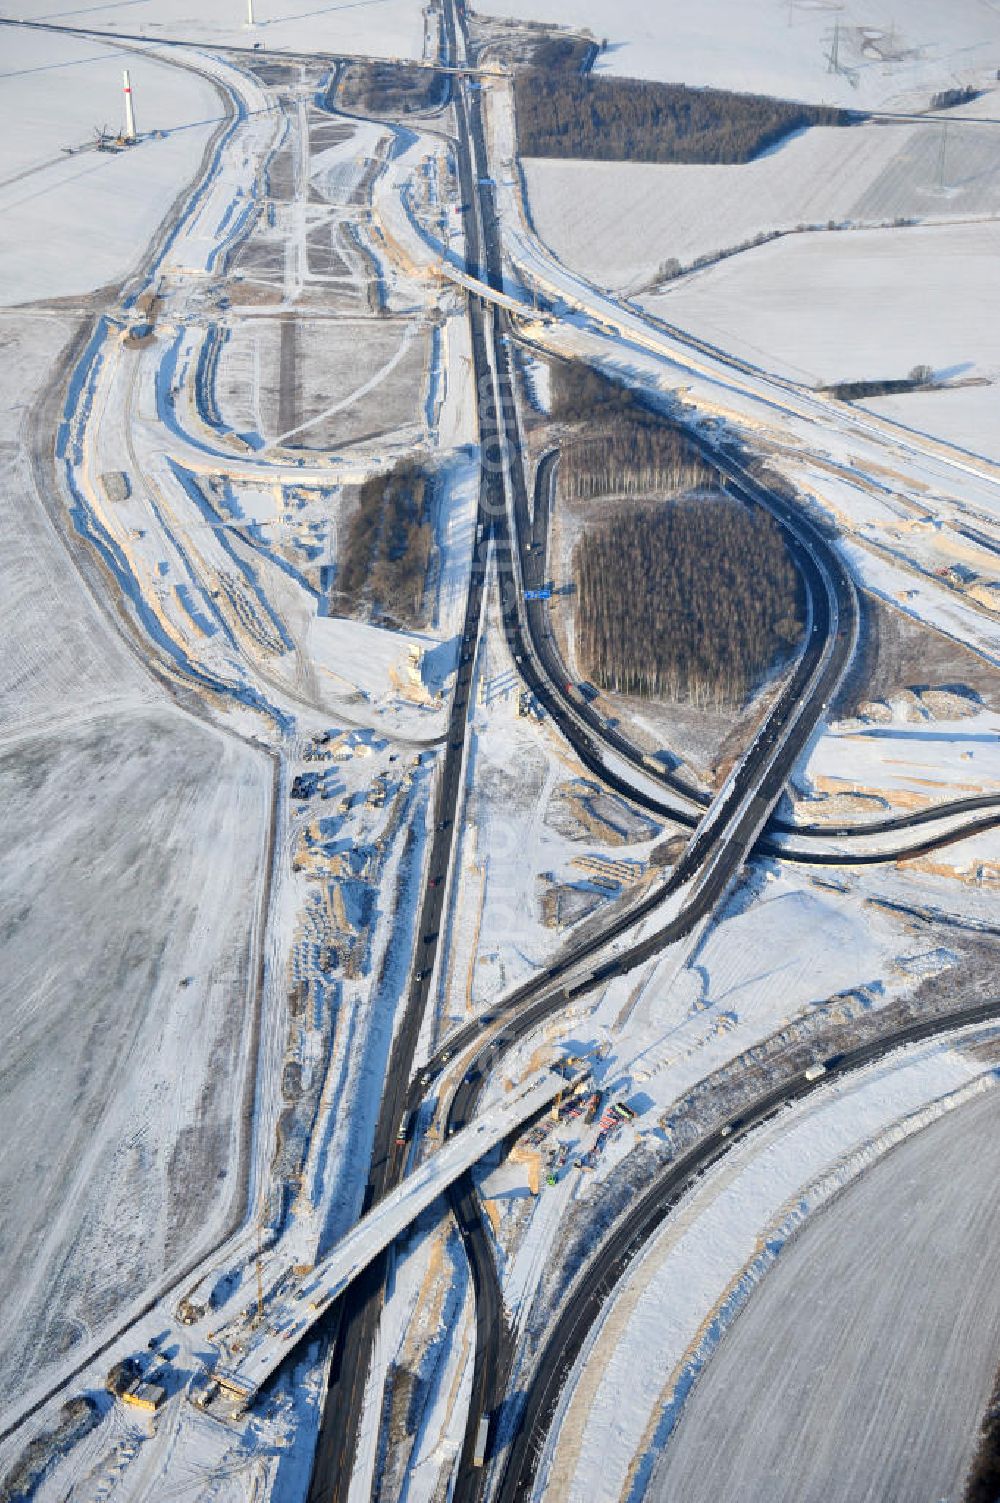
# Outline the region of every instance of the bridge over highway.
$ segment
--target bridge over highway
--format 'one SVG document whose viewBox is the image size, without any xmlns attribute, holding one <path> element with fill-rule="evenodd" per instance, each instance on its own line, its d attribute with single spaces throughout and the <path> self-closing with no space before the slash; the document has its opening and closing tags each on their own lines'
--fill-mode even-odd
<svg viewBox="0 0 1000 1503">
<path fill-rule="evenodd" d="M 243 1405 L 248 1404 L 289 1353 L 305 1338 L 333 1300 L 431 1204 L 482 1157 L 582 1078 L 580 1071 L 568 1076 L 547 1069 L 533 1073 L 505 1099 L 484 1111 L 451 1138 L 362 1217 L 324 1260 L 307 1273 L 297 1277 L 289 1268 L 272 1286 L 263 1302 L 264 1316 L 259 1322 L 255 1306 L 233 1318 L 214 1338 L 221 1354 L 213 1376 L 219 1385 Z"/>
<path fill-rule="evenodd" d="M 538 308 L 533 302 L 510 295 L 469 272 L 461 269 L 442 257 L 432 268 L 434 275 L 460 286 L 483 301 L 503 308 L 509 313 L 541 323 L 553 323 L 553 316 L 549 311 Z"/>
</svg>

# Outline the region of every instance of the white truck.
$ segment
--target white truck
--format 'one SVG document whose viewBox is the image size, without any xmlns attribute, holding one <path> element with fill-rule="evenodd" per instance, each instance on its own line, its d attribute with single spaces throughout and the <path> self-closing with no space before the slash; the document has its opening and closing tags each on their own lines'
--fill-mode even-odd
<svg viewBox="0 0 1000 1503">
<path fill-rule="evenodd" d="M 484 1465 L 486 1455 L 489 1427 L 489 1414 L 483 1414 L 480 1419 L 477 1430 L 472 1465 L 478 1468 Z"/>
</svg>

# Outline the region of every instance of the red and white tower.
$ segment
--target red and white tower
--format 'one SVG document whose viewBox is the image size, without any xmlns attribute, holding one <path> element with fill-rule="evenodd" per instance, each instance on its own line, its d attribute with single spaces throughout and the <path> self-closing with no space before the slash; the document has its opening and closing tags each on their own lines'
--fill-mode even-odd
<svg viewBox="0 0 1000 1503">
<path fill-rule="evenodd" d="M 136 139 L 136 132 L 132 93 L 128 69 L 124 69 L 125 128 L 124 137 L 126 141 L 133 143 Z"/>
</svg>

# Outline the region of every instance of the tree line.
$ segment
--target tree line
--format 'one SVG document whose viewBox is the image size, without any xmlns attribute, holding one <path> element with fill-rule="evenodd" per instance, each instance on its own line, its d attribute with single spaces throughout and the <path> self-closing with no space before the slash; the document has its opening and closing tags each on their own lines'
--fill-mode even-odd
<svg viewBox="0 0 1000 1503">
<path fill-rule="evenodd" d="M 561 422 L 572 422 L 580 432 L 567 437 L 561 445 L 557 491 L 561 500 L 587 500 L 606 495 L 632 495 L 680 491 L 713 485 L 716 473 L 703 460 L 697 447 L 679 430 L 639 403 L 631 392 L 591 368 L 575 362 L 563 362 L 553 366 L 550 385 L 550 415 Z"/>
<path fill-rule="evenodd" d="M 356 506 L 342 534 L 335 585 L 341 608 L 351 614 L 373 609 L 394 625 L 412 627 L 422 624 L 425 584 L 433 546 L 433 527 L 430 517 L 431 481 L 419 464 L 406 460 L 387 473 L 371 477 L 358 488 Z"/>
<path fill-rule="evenodd" d="M 573 556 L 578 603 L 574 622 L 578 654 L 584 674 L 601 687 L 618 692 L 688 701 L 698 706 L 732 707 L 743 704 L 769 671 L 787 657 L 802 631 L 803 609 L 801 585 L 778 523 L 765 511 L 719 497 L 696 500 L 681 499 L 625 510 L 583 535 Z"/>
<path fill-rule="evenodd" d="M 994 1392 L 993 1399 L 982 1426 L 979 1445 L 975 1459 L 966 1480 L 964 1503 L 995 1503 L 1000 1494 L 1000 1388 Z"/>
<path fill-rule="evenodd" d="M 657 163 L 745 163 L 796 130 L 813 125 L 848 125 L 862 118 L 855 112 L 730 91 L 580 73 L 557 62 L 555 66 L 526 68 L 515 72 L 515 97 L 519 154 L 523 156 L 595 159 Z"/>
<path fill-rule="evenodd" d="M 715 475 L 676 429 L 636 423 L 628 419 L 618 419 L 607 433 L 568 441 L 561 447 L 557 491 L 561 500 L 587 500 L 609 495 L 631 496 L 687 490 L 714 484 Z"/>
</svg>

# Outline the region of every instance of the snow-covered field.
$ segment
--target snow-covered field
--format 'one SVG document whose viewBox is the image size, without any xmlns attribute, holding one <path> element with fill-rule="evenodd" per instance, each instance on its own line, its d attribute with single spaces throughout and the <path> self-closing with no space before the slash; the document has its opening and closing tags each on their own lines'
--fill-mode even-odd
<svg viewBox="0 0 1000 1503">
<path fill-rule="evenodd" d="M 838 224 L 881 224 L 898 216 L 926 221 L 994 215 L 1000 210 L 1000 173 L 995 146 L 998 127 L 950 122 L 942 164 L 942 126 L 904 125 L 808 129 L 747 164 L 699 166 L 528 158 L 524 166 L 533 221 L 540 236 L 565 263 L 602 285 L 631 291 L 648 283 L 671 257 L 685 269 L 697 258 L 731 250 L 761 234 Z"/>
<path fill-rule="evenodd" d="M 998 380 L 996 376 L 979 385 L 919 393 L 917 407 L 905 395 L 869 398 L 865 404 L 868 409 L 904 426 L 926 433 L 943 435 L 952 443 L 970 453 L 980 453 L 1000 458 L 1000 447 L 995 438 L 1000 407 Z"/>
<path fill-rule="evenodd" d="M 90 714 L 109 704 L 148 705 L 158 697 L 149 679 L 107 622 L 88 591 L 82 588 L 35 492 L 30 463 L 30 447 L 34 439 L 30 410 L 49 369 L 56 366 L 76 330 L 71 319 L 24 315 L 6 316 L 0 324 L 0 545 L 0 741 L 55 720 Z"/>
<path fill-rule="evenodd" d="M 0 1404 L 10 1404 L 58 1357 L 72 1353 L 126 1305 L 217 1238 L 245 1194 L 241 1149 L 248 1052 L 254 1035 L 256 914 L 265 868 L 271 773 L 260 755 L 167 707 L 151 713 L 114 713 L 26 737 L 0 755 L 0 802 L 5 810 L 0 855 L 0 904 L 6 913 L 0 1010 L 5 1038 L 0 1086 L 0 1198 L 5 1208 L 0 1246 L 3 1286 Z"/>
<path fill-rule="evenodd" d="M 5 229 L 0 244 L 0 302 L 7 304 L 86 293 L 122 279 L 132 270 L 176 197 L 192 180 L 208 141 L 226 118 L 224 97 L 198 69 L 199 57 L 186 54 L 174 63 L 113 48 L 94 40 L 2 26 L 0 30 L 4 72 L 0 80 L 0 109 L 6 122 L 0 146 L 0 211 Z M 117 133 L 123 126 L 122 67 L 130 68 L 139 133 L 153 133 L 128 150 L 111 152 L 93 150 L 96 129 Z M 69 156 L 67 149 L 89 148 Z"/>
<path fill-rule="evenodd" d="M 978 1419 L 991 1393 L 1000 1339 L 1000 1310 L 994 1296 L 1000 1265 L 1000 1209 L 992 1189 L 1000 1172 L 1000 1103 L 994 1090 L 942 1118 L 894 1150 L 801 1231 L 754 1296 L 710 1363 L 644 1496 L 655 1503 L 680 1497 L 698 1503 L 724 1496 L 730 1478 L 738 1475 L 747 1497 L 793 1503 L 860 1503 L 861 1499 L 897 1500 L 958 1498 L 976 1443 Z"/>
<path fill-rule="evenodd" d="M 818 234 L 788 238 L 728 260 L 646 302 L 661 317 L 769 369 L 812 384 L 905 377 L 914 365 L 925 363 L 940 377 L 1000 380 L 1000 289 L 995 272 L 1000 243 L 998 223 Z M 908 425 L 920 429 L 923 393 L 914 393 L 906 408 Z M 981 450 L 996 453 L 996 432 L 982 435 Z"/>
<path fill-rule="evenodd" d="M 669 1438 L 688 1393 L 727 1329 L 757 1284 L 775 1261 L 782 1280 L 782 1248 L 796 1228 L 891 1145 L 943 1114 L 974 1112 L 956 1150 L 974 1160 L 970 1147 L 985 1128 L 977 1097 L 984 1093 L 997 1119 L 993 1070 L 961 1049 L 929 1044 L 822 1092 L 754 1134 L 705 1177 L 633 1266 L 618 1296 L 590 1337 L 562 1400 L 557 1442 L 550 1448 L 535 1495 L 564 1503 L 645 1497 L 651 1470 Z M 976 1296 L 962 1285 L 963 1256 L 987 1251 L 995 1220 L 986 1209 L 995 1161 L 968 1166 L 955 1198 L 944 1189 L 945 1173 L 920 1198 L 932 1226 L 949 1226 L 945 1205 L 957 1212 L 964 1198 L 977 1203 L 960 1218 L 949 1260 L 953 1288 L 936 1286 L 946 1269 L 933 1253 L 923 1264 L 933 1282 L 940 1322 L 921 1330 L 924 1301 L 917 1301 L 898 1360 L 923 1345 L 921 1368 L 948 1356 L 931 1389 L 945 1399 L 950 1377 L 955 1377 L 945 1413 L 952 1421 L 951 1455 L 960 1454 L 976 1421 L 954 1434 L 958 1407 L 985 1394 L 984 1375 L 995 1361 L 995 1338 L 985 1331 L 971 1379 L 957 1374 L 964 1352 L 948 1331 L 948 1313 L 975 1320 Z M 839 1230 L 840 1267 L 872 1269 L 872 1281 L 885 1284 L 881 1316 L 887 1323 L 892 1302 L 914 1297 L 908 1282 L 886 1280 L 860 1225 L 839 1201 L 828 1217 Z M 767 1412 L 763 1384 L 730 1368 L 724 1398 L 709 1406 L 734 1452 L 753 1456 L 757 1430 L 731 1423 L 734 1397 L 749 1415 L 759 1401 Z M 807 1330 L 817 1311 L 815 1260 L 784 1318 L 788 1344 L 774 1341 L 774 1325 L 756 1327 L 760 1346 L 770 1344 L 772 1373 L 795 1340 L 808 1344 Z M 822 1319 L 839 1324 L 835 1347 L 859 1370 L 857 1329 L 843 1315 L 838 1278 Z M 670 1496 L 718 1497 L 721 1472 L 712 1472 L 717 1488 L 694 1486 L 700 1447 L 692 1446 L 682 1488 L 671 1487 Z M 781 1474 L 802 1484 L 815 1460 L 815 1449 L 790 1447 L 802 1461 Z M 827 1497 L 831 1493 L 787 1482 L 777 1497 Z M 832 1496 L 911 1498 L 913 1492 L 877 1490 L 865 1495 L 854 1488 Z M 844 1391 L 844 1413 L 868 1413 L 853 1390 Z M 923 1410 L 926 1388 L 901 1380 L 896 1381 Z M 917 1216 L 908 1243 L 913 1255 L 929 1221 Z M 817 1425 L 830 1420 L 830 1400 L 816 1406 Z M 899 1196 L 908 1182 L 905 1159 L 899 1172 Z M 734 1337 L 737 1352 L 744 1339 L 741 1318 Z M 821 1260 L 819 1278 L 826 1284 L 829 1269 Z M 820 1459 L 818 1483 L 830 1481 Z M 765 1496 L 761 1464 L 761 1486 L 746 1497 Z M 885 1217 L 882 1238 L 892 1235 Z M 805 1361 L 797 1373 L 805 1386 Z"/>
<path fill-rule="evenodd" d="M 801 780 L 826 793 L 849 792 L 873 793 L 900 807 L 911 807 L 1000 790 L 1000 722 L 994 711 L 980 710 L 967 719 L 951 719 L 882 725 L 846 723 L 817 738 L 800 774 Z"/>
<path fill-rule="evenodd" d="M 619 75 L 774 94 L 813 102 L 859 107 L 926 105 L 935 90 L 993 75 L 996 67 L 996 17 L 991 7 L 976 0 L 909 0 L 905 9 L 887 0 L 703 0 L 695 7 L 683 0 L 508 0 L 491 0 L 480 8 L 487 14 L 554 23 L 577 30 L 588 28 L 596 39 L 610 43 L 597 65 Z M 838 53 L 842 71 L 831 72 L 829 61 L 835 22 L 839 25 Z"/>
<path fill-rule="evenodd" d="M 2 323 L 7 349 L 0 398 L 3 465 L 0 487 L 0 660 L 3 664 L 0 799 L 4 810 L 0 886 L 6 918 L 0 1008 L 4 1062 L 0 1092 L 3 1301 L 3 1403 L 8 1406 L 55 1360 L 78 1353 L 122 1307 L 216 1236 L 246 1189 L 239 1172 L 243 1095 L 255 1014 L 253 968 L 272 779 L 267 759 L 177 710 L 139 664 L 89 595 L 44 511 L 29 468 L 29 406 L 71 332 L 66 320 L 20 315 Z"/>
<path fill-rule="evenodd" d="M 247 6 L 224 0 L 209 0 L 196 7 L 183 0 L 116 0 L 74 11 L 53 13 L 42 0 L 15 0 L 6 13 L 18 19 L 82 27 L 100 32 L 132 34 L 151 41 L 176 39 L 215 46 L 246 48 L 257 42 L 266 50 L 301 50 L 338 53 L 359 52 L 381 57 L 419 58 L 424 55 L 425 24 L 420 0 L 337 0 L 330 6 L 303 5 L 299 0 L 258 0 L 254 5 L 255 26 L 246 25 Z"/>
</svg>

